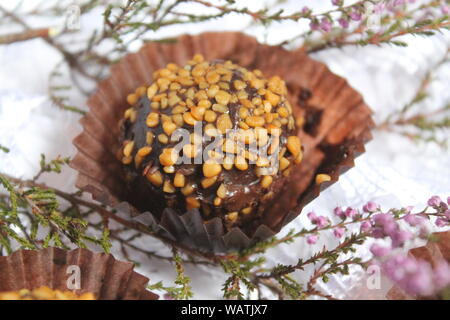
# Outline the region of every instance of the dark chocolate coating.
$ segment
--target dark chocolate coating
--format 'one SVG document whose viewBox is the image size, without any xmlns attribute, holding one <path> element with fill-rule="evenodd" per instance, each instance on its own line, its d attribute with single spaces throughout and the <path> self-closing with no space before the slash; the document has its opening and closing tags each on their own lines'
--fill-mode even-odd
<svg viewBox="0 0 450 320">
<path fill-rule="evenodd" d="M 215 183 L 207 188 L 202 187 L 201 182 L 204 177 L 201 164 L 175 164 L 176 172 L 185 175 L 186 185 L 192 184 L 196 186 L 195 191 L 189 196 L 197 199 L 201 202 L 200 212 L 206 221 L 216 216 L 223 219 L 227 227 L 238 226 L 242 227 L 252 221 L 258 220 L 264 212 L 276 199 L 276 195 L 281 192 L 289 177 L 280 170 L 272 176 L 273 181 L 268 188 L 263 188 L 261 181 L 262 177 L 257 175 L 256 164 L 249 164 L 247 170 L 243 171 L 234 166 L 231 170 L 222 169 Z M 164 144 L 157 140 L 158 135 L 164 133 L 161 124 L 154 128 L 149 128 L 145 122 L 150 112 L 157 112 L 161 114 L 171 115 L 171 108 L 152 110 L 151 102 L 145 94 L 134 107 L 137 111 L 137 116 L 134 122 L 127 120 L 123 122 L 123 133 L 122 142 L 134 141 L 134 149 L 138 150 L 146 146 L 146 135 L 148 131 L 152 131 L 155 137 L 152 147 L 152 151 L 137 168 L 134 164 L 125 166 L 127 178 L 130 202 L 141 211 L 148 211 L 160 217 L 165 208 L 171 208 L 182 214 L 188 210 L 186 203 L 186 197 L 178 187 L 173 194 L 164 192 L 161 186 L 156 186 L 146 179 L 146 174 L 157 170 L 161 172 L 165 180 L 173 181 L 175 173 L 165 173 L 158 157 L 164 148 L 172 148 L 180 142 L 176 141 Z M 233 129 L 239 129 L 239 123 L 244 120 L 239 117 L 239 109 L 241 105 L 238 100 L 237 104 L 229 102 L 228 107 Z M 279 150 L 285 148 L 288 137 L 296 134 L 296 128 L 292 126 L 282 125 L 281 130 Z M 214 203 L 217 190 L 222 183 L 227 186 L 227 195 L 217 207 Z M 239 218 L 234 222 L 227 221 L 226 215 L 232 212 L 239 212 L 243 209 L 251 207 L 251 213 L 245 214 L 239 214 Z M 261 97 L 255 89 L 247 86 L 246 91 L 250 100 L 255 97 Z M 235 80 L 245 81 L 241 71 L 234 69 L 231 84 Z M 211 143 L 203 135 L 202 150 Z M 183 128 L 193 133 L 194 127 L 184 123 Z M 291 162 L 295 159 L 287 150 L 286 156 Z M 231 86 L 229 93 L 235 95 L 237 91 Z M 181 93 L 180 97 L 183 101 L 187 98 Z M 266 151 L 270 143 L 260 150 Z M 283 107 L 285 102 L 281 101 L 279 107 Z M 209 122 L 203 121 L 203 127 Z"/>
</svg>

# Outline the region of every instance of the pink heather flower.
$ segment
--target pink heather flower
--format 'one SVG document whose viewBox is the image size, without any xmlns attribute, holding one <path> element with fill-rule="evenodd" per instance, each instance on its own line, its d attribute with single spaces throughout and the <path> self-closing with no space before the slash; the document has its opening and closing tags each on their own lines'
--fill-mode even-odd
<svg viewBox="0 0 450 320">
<path fill-rule="evenodd" d="M 434 285 L 432 279 L 432 270 L 430 265 L 424 261 L 419 261 L 418 266 L 415 272 L 408 274 L 406 278 L 400 284 L 406 291 L 412 294 L 416 294 L 422 296 L 427 296 L 432 295 L 435 290 Z"/>
<path fill-rule="evenodd" d="M 338 21 L 338 22 L 342 28 L 348 28 L 349 26 L 349 21 L 347 19 L 343 18 L 339 18 Z"/>
<path fill-rule="evenodd" d="M 412 238 L 412 234 L 411 233 L 407 231 L 399 230 L 400 231 L 394 232 L 391 236 L 392 242 L 392 246 L 395 248 L 402 247 L 406 241 L 411 239 Z"/>
<path fill-rule="evenodd" d="M 428 201 L 428 205 L 432 207 L 438 207 L 441 203 L 442 202 L 439 196 L 432 196 Z"/>
<path fill-rule="evenodd" d="M 404 267 L 401 265 L 404 264 L 408 258 L 403 256 L 398 255 L 391 258 L 390 258 L 383 263 L 383 269 L 387 276 L 393 280 L 394 281 L 399 281 L 405 276 L 405 272 Z"/>
<path fill-rule="evenodd" d="M 423 239 L 429 238 L 428 237 L 430 233 L 430 229 L 428 225 L 426 224 L 424 224 L 420 226 L 419 233 L 419 237 Z"/>
<path fill-rule="evenodd" d="M 348 207 L 345 212 L 345 216 L 352 219 L 353 218 L 358 214 L 358 211 L 356 209 L 349 207 Z"/>
<path fill-rule="evenodd" d="M 304 6 L 301 11 L 303 15 L 308 15 L 311 11 L 311 9 L 306 6 Z"/>
<path fill-rule="evenodd" d="M 376 239 L 383 238 L 386 236 L 385 233 L 382 228 L 377 227 L 373 227 L 375 228 L 372 228 L 371 236 Z"/>
<path fill-rule="evenodd" d="M 438 263 L 435 268 L 434 271 L 434 282 L 438 290 L 443 289 L 448 286 L 450 285 L 450 265 L 445 261 L 441 261 L 443 262 Z"/>
<path fill-rule="evenodd" d="M 385 225 L 394 222 L 394 219 L 391 213 L 380 213 L 375 215 L 374 214 L 373 219 L 374 223 L 378 225 Z"/>
<path fill-rule="evenodd" d="M 450 195 L 447 199 L 447 204 L 450 205 Z"/>
<path fill-rule="evenodd" d="M 372 219 L 375 226 L 372 231 L 372 236 L 376 238 L 382 238 L 386 236 L 390 236 L 394 234 L 398 231 L 399 228 L 392 215 L 393 214 L 387 213 L 382 213 L 378 214 L 375 214 Z"/>
<path fill-rule="evenodd" d="M 336 207 L 334 210 L 334 214 L 339 217 L 342 218 L 346 215 L 345 214 L 341 207 Z"/>
<path fill-rule="evenodd" d="M 343 0 L 333 0 L 331 1 L 333 5 L 338 6 L 342 6 L 343 2 Z"/>
<path fill-rule="evenodd" d="M 369 232 L 371 230 L 371 226 L 372 227 L 370 222 L 368 221 L 364 221 L 363 223 L 362 221 L 360 228 L 361 232 Z"/>
<path fill-rule="evenodd" d="M 446 219 L 442 218 L 438 218 L 437 220 L 436 218 L 435 225 L 438 227 L 443 227 L 448 226 L 450 222 Z"/>
<path fill-rule="evenodd" d="M 407 213 L 403 218 L 409 225 L 413 227 L 423 225 L 421 224 L 425 223 L 425 218 L 417 214 L 413 214 Z"/>
<path fill-rule="evenodd" d="M 344 235 L 346 230 L 344 229 L 346 228 L 336 228 L 333 232 L 334 236 L 339 239 L 340 238 Z"/>
<path fill-rule="evenodd" d="M 412 295 L 428 296 L 432 294 L 435 289 L 433 281 L 433 271 L 430 264 L 425 261 L 417 260 L 411 257 L 400 256 L 396 256 L 389 259 L 383 263 L 382 267 L 387 276 L 408 293 Z"/>
<path fill-rule="evenodd" d="M 450 209 L 447 209 L 444 213 L 444 214 L 446 217 L 446 218 L 450 219 Z"/>
<path fill-rule="evenodd" d="M 404 0 L 395 0 L 394 2 L 394 6 L 398 6 L 403 5 L 407 2 Z"/>
<path fill-rule="evenodd" d="M 310 220 L 312 223 L 316 223 L 315 222 L 317 218 L 317 214 L 316 216 L 315 212 L 311 211 L 313 212 L 309 212 L 307 215 L 307 216 Z"/>
<path fill-rule="evenodd" d="M 320 26 L 322 30 L 326 32 L 330 32 L 332 28 L 332 24 L 330 20 L 326 17 L 325 17 L 321 19 L 321 21 Z"/>
<path fill-rule="evenodd" d="M 349 14 L 351 15 L 349 15 L 352 20 L 356 21 L 360 21 L 362 18 L 362 17 L 361 13 L 357 11 L 354 11 Z"/>
<path fill-rule="evenodd" d="M 323 216 L 318 216 L 315 222 L 315 223 L 319 229 L 326 227 L 328 224 L 329 223 L 327 218 Z"/>
<path fill-rule="evenodd" d="M 377 244 L 373 244 L 370 249 L 371 253 L 376 257 L 382 257 L 388 255 L 390 252 L 391 251 L 390 248 L 384 247 Z"/>
<path fill-rule="evenodd" d="M 167 293 L 163 295 L 164 300 L 176 300 L 169 294 Z"/>
<path fill-rule="evenodd" d="M 444 15 L 448 15 L 450 12 L 450 6 L 446 5 L 443 5 L 441 8 L 441 10 Z"/>
<path fill-rule="evenodd" d="M 318 22 L 316 21 L 311 21 L 310 26 L 311 30 L 316 31 L 320 29 L 320 26 Z"/>
<path fill-rule="evenodd" d="M 378 3 L 380 4 L 376 4 L 374 9 L 374 13 L 379 13 L 383 12 L 386 8 L 386 4 L 384 3 Z"/>
<path fill-rule="evenodd" d="M 311 235 L 306 238 L 308 239 L 306 239 L 308 244 L 312 244 L 311 245 L 316 243 L 318 239 L 318 236 L 316 235 Z"/>
<path fill-rule="evenodd" d="M 388 213 L 378 213 L 380 214 L 375 214 L 372 219 L 376 225 L 378 225 L 382 226 L 394 222 L 394 218 L 393 218 L 392 214 Z"/>
<path fill-rule="evenodd" d="M 368 203 L 363 206 L 363 211 L 367 213 L 369 213 L 377 211 L 379 209 L 379 205 L 371 201 L 368 202 Z"/>
</svg>

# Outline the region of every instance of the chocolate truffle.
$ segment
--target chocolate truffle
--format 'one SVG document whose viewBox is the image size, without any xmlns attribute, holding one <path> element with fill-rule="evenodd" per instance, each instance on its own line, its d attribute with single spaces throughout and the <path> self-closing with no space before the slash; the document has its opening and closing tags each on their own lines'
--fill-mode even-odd
<svg viewBox="0 0 450 320">
<path fill-rule="evenodd" d="M 142 211 L 149 211 L 158 216 L 168 207 L 181 214 L 192 209 L 198 209 L 205 221 L 219 216 L 228 228 L 245 225 L 252 221 L 256 221 L 273 202 L 286 183 L 293 166 L 301 162 L 303 153 L 284 81 L 276 76 L 266 79 L 260 70 L 250 71 L 229 61 L 206 61 L 198 54 L 183 67 L 171 63 L 153 74 L 154 81 L 149 87 L 141 86 L 126 98 L 130 108 L 126 110 L 122 124 L 122 146 L 117 155 L 124 165 L 128 184 L 130 202 Z"/>
</svg>

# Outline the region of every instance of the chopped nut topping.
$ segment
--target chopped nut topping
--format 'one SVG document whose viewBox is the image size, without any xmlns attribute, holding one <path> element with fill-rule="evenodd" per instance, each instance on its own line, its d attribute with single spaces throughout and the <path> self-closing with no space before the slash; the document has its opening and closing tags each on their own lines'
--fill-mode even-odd
<svg viewBox="0 0 450 320">
<path fill-rule="evenodd" d="M 315 180 L 316 184 L 322 184 L 322 183 L 327 181 L 331 181 L 331 177 L 329 175 L 325 174 L 317 174 Z"/>
<path fill-rule="evenodd" d="M 233 201 L 232 197 L 235 192 L 228 191 L 225 183 L 233 183 L 228 180 L 231 171 L 240 171 L 247 176 L 247 170 L 251 170 L 256 177 L 254 182 L 260 184 L 260 188 L 268 189 L 280 176 L 288 176 L 294 166 L 302 161 L 303 155 L 301 143 L 294 130 L 299 121 L 293 117 L 292 107 L 286 97 L 287 91 L 285 83 L 277 76 L 266 79 L 260 70 L 250 71 L 236 65 L 232 61 L 210 63 L 204 60 L 202 55 L 197 54 L 183 68 L 171 62 L 163 69 L 153 72 L 154 83 L 147 87 L 141 86 L 127 96 L 127 103 L 132 106 L 124 112 L 124 118 L 129 127 L 139 123 L 137 118 L 141 113 L 140 108 L 148 108 L 143 112 L 149 112 L 145 121 L 147 128 L 144 143 L 133 135 L 128 135 L 120 154 L 120 158 L 125 165 L 135 163 L 136 169 L 153 185 L 166 193 L 177 196 L 166 196 L 182 206 L 178 195 L 184 196 L 186 208 L 190 209 L 199 208 L 206 217 L 212 214 L 211 201 L 217 208 L 227 200 Z M 222 212 L 226 220 L 234 224 L 241 214 L 249 214 L 255 209 L 256 201 L 247 207 L 230 213 L 219 208 L 213 212 Z M 188 130 L 190 136 L 182 151 L 176 148 L 176 144 L 181 142 L 180 137 L 174 134 L 179 128 Z M 209 137 L 217 143 L 215 150 L 210 150 L 204 155 L 202 149 L 207 142 Z M 176 164 L 181 153 L 185 157 L 195 159 L 194 164 Z M 201 124 L 206 138 L 193 132 L 193 127 Z M 270 155 L 278 155 L 279 162 L 276 166 L 271 161 Z M 199 155 L 206 156 L 201 165 L 195 164 Z M 147 101 L 140 102 L 141 97 L 146 95 L 149 100 L 150 108 Z M 210 198 L 210 191 L 215 191 L 217 197 Z M 225 136 L 231 129 L 234 136 Z M 136 144 L 141 148 L 135 151 Z"/>
</svg>

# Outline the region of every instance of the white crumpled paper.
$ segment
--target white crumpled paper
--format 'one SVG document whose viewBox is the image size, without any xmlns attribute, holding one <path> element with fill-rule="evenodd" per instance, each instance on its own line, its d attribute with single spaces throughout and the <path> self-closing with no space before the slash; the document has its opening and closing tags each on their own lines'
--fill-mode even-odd
<svg viewBox="0 0 450 320">
<path fill-rule="evenodd" d="M 59 54 L 40 39 L 0 47 L 0 144 L 10 148 L 11 152 L 7 154 L 0 152 L 0 171 L 19 177 L 30 178 L 38 171 L 41 152 L 49 159 L 59 156 L 73 156 L 75 151 L 71 140 L 80 132 L 79 115 L 61 110 L 52 104 L 47 96 L 49 72 L 61 58 Z M 355 168 L 341 176 L 340 180 L 304 209 L 305 213 L 312 210 L 332 218 L 332 209 L 336 206 L 360 206 L 370 200 L 377 201 L 385 208 L 424 204 L 429 196 L 436 194 L 447 197 L 450 193 L 450 153 L 432 144 L 416 144 L 396 134 L 374 131 L 374 140 L 367 144 L 367 152 L 357 159 Z M 391 111 L 399 109 L 412 98 L 426 70 L 441 58 L 450 44 L 449 33 L 432 38 L 408 38 L 409 48 L 379 47 L 351 48 L 327 50 L 312 56 L 328 65 L 332 71 L 347 79 L 364 97 L 366 102 L 374 110 L 376 122 L 381 122 Z M 364 274 L 357 270 L 348 276 L 337 276 L 332 278 L 328 284 L 318 284 L 324 292 L 340 298 L 382 298 L 390 285 L 384 280 L 381 290 L 368 290 L 363 281 Z M 201 266 L 186 265 L 186 274 L 191 277 L 196 299 L 218 299 L 222 297 L 221 287 L 226 278 L 225 274 L 219 269 Z M 322 235 L 317 245 L 311 246 L 301 240 L 289 245 L 282 245 L 268 251 L 268 265 L 272 266 L 278 263 L 293 264 L 300 258 L 306 257 L 323 246 L 330 247 L 338 243 L 331 234 Z M 142 263 L 137 270 L 150 277 L 153 283 L 162 280 L 169 286 L 174 277 L 174 271 L 165 262 L 149 259 L 139 252 L 132 252 L 131 257 Z M 450 101 L 450 69 L 448 65 L 439 74 L 439 79 L 431 84 L 430 90 L 434 97 L 423 102 L 423 108 L 432 110 Z M 183 32 L 194 33 L 210 30 L 239 30 L 249 24 L 250 20 L 238 15 L 230 15 L 218 23 L 214 21 L 203 24 L 183 27 Z M 287 23 L 276 27 L 268 36 L 261 27 L 250 27 L 248 32 L 261 40 L 276 43 L 299 33 L 306 26 L 302 24 Z M 76 172 L 67 167 L 61 175 L 45 175 L 42 180 L 52 186 L 73 192 Z M 156 240 L 145 238 L 145 242 L 138 239 L 135 243 L 167 255 L 167 249 Z M 82 32 L 100 20 L 101 11 L 95 11 L 82 20 Z M 310 226 L 306 214 L 302 214 L 280 233 L 286 233 L 289 229 Z M 292 0 L 283 5 L 289 8 L 301 8 L 307 1 Z M 171 28 L 156 35 L 163 37 L 181 33 L 178 28 Z M 306 281 L 312 269 L 294 275 L 301 281 Z M 359 248 L 357 254 L 366 258 L 370 257 L 367 246 Z M 36 25 L 53 25 L 54 19 L 36 21 Z M 313 5 L 321 9 L 327 9 L 328 0 Z M 83 105 L 84 97 L 75 95 L 74 102 Z M 0 0 L 1 5 L 11 8 L 11 1 Z M 115 256 L 122 257 L 119 248 L 112 248 Z M 0 32 L 9 32 L 8 27 L 0 26 Z M 133 47 L 138 49 L 140 44 L 136 42 Z M 33 5 L 34 0 L 23 3 Z"/>
</svg>

